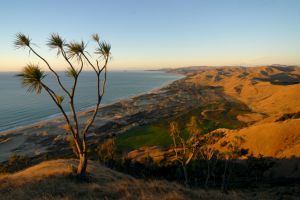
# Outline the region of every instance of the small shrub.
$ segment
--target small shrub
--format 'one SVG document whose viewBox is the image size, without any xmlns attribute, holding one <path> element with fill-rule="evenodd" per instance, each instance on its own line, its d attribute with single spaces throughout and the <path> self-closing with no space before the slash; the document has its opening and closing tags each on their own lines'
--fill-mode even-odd
<svg viewBox="0 0 300 200">
<path fill-rule="evenodd" d="M 96 147 L 96 152 L 98 156 L 99 161 L 105 163 L 115 160 L 117 155 L 117 147 L 116 145 L 115 138 L 109 138 L 104 142 L 98 145 L 97 149 Z"/>
<path fill-rule="evenodd" d="M 18 171 L 27 167 L 30 165 L 30 159 L 28 157 L 16 154 L 12 154 L 9 158 L 7 162 L 3 164 L 0 164 L 0 173 L 11 173 L 17 171 Z"/>
</svg>

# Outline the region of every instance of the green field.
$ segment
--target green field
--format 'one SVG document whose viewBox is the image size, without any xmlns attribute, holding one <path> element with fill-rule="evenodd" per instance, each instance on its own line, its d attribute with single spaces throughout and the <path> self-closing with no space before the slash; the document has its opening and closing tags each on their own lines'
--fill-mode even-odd
<svg viewBox="0 0 300 200">
<path fill-rule="evenodd" d="M 123 151 L 131 151 L 139 148 L 143 146 L 155 146 L 168 147 L 171 145 L 172 141 L 168 131 L 168 124 L 162 125 L 156 124 L 148 125 L 134 128 L 118 136 L 116 139 L 117 144 L 119 149 Z M 226 124 L 216 123 L 216 122 L 209 120 L 203 120 L 200 125 L 204 134 L 218 128 L 231 128 Z M 184 137 L 188 137 L 188 132 L 183 127 L 182 132 Z"/>
<path fill-rule="evenodd" d="M 233 106 L 233 109 L 226 109 L 226 112 L 212 114 L 205 119 L 201 116 L 201 112 L 205 109 L 214 109 L 214 105 L 210 105 L 203 108 L 195 109 L 189 112 L 175 118 L 161 121 L 157 123 L 152 124 L 139 127 L 133 128 L 122 134 L 117 137 L 116 140 L 118 147 L 121 151 L 131 151 L 139 148 L 143 146 L 155 146 L 168 147 L 172 144 L 171 138 L 168 132 L 168 129 L 170 121 L 177 121 L 182 130 L 184 136 L 187 137 L 188 133 L 185 129 L 186 125 L 192 116 L 196 116 L 199 120 L 199 124 L 201 128 L 203 134 L 207 133 L 218 128 L 222 128 L 235 129 L 244 125 L 244 124 L 237 120 L 236 115 L 245 111 L 239 110 L 237 106 Z"/>
<path fill-rule="evenodd" d="M 116 141 L 119 149 L 123 150 L 124 151 L 130 151 L 139 148 L 143 146 L 157 146 L 168 147 L 171 143 L 172 142 L 167 129 L 166 128 L 154 125 L 148 125 L 146 126 L 145 126 L 134 128 L 121 135 L 117 137 Z"/>
</svg>

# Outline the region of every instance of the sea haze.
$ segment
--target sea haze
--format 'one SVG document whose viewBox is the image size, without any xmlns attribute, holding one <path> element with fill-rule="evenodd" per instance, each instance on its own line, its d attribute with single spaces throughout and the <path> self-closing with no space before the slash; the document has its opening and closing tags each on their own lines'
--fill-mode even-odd
<svg viewBox="0 0 300 200">
<path fill-rule="evenodd" d="M 36 122 L 59 115 L 59 111 L 48 95 L 43 90 L 42 94 L 38 95 L 28 92 L 26 88 L 22 88 L 21 82 L 19 77 L 15 77 L 16 73 L 2 73 L 0 75 L 0 131 L 11 129 Z M 146 92 L 170 82 L 181 78 L 183 76 L 157 71 L 114 71 L 108 73 L 107 85 L 102 103 L 106 104 L 135 95 Z M 96 75 L 91 72 L 83 72 L 80 76 L 76 93 L 76 101 L 75 101 L 77 110 L 81 110 L 95 105 L 96 99 Z M 49 74 L 45 77 L 45 82 L 59 94 L 65 96 L 64 105 L 68 112 L 69 108 L 67 104 L 68 99 L 59 88 L 55 81 L 54 77 Z M 63 74 L 60 74 L 64 80 L 64 84 L 69 88 L 73 80 Z"/>
</svg>

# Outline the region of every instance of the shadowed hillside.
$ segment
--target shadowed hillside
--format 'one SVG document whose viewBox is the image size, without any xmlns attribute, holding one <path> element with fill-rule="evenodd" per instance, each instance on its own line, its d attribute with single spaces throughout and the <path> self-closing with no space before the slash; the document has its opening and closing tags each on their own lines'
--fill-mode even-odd
<svg viewBox="0 0 300 200">
<path fill-rule="evenodd" d="M 159 199 L 181 199 L 196 198 L 200 196 L 176 184 L 168 183 L 164 181 L 144 181 L 135 179 L 127 175 L 116 172 L 100 165 L 95 162 L 90 162 L 88 171 L 91 176 L 90 180 L 81 182 L 72 176 L 72 165 L 76 165 L 76 161 L 72 160 L 56 160 L 42 163 L 17 173 L 9 175 L 2 175 L 0 178 L 0 183 L 1 199 Z"/>
<path fill-rule="evenodd" d="M 16 200 L 21 199 L 65 199 L 143 199 L 168 199 L 172 200 L 195 199 L 261 199 L 272 198 L 276 199 L 281 198 L 296 199 L 298 194 L 294 192 L 300 189 L 296 186 L 287 188 L 283 187 L 277 187 L 270 189 L 257 188 L 251 190 L 231 191 L 227 194 L 223 194 L 216 190 L 207 191 L 198 189 L 197 190 L 189 189 L 177 184 L 165 181 L 147 181 L 136 179 L 132 177 L 109 169 L 100 165 L 95 162 L 89 161 L 89 166 L 88 171 L 91 176 L 90 179 L 82 182 L 76 179 L 72 174 L 72 169 L 71 165 L 75 165 L 77 161 L 71 160 L 56 160 L 45 162 L 13 174 L 0 176 L 0 185 L 1 199 L 12 199 Z"/>
</svg>

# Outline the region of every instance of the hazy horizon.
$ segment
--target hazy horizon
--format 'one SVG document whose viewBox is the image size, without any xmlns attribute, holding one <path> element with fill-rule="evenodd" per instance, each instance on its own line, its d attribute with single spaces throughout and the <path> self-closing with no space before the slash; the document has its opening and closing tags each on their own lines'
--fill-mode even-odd
<svg viewBox="0 0 300 200">
<path fill-rule="evenodd" d="M 6 20 L 1 20 L 0 25 L 5 28 L 0 32 L 0 71 L 18 71 L 29 62 L 36 63 L 43 65 L 32 53 L 29 57 L 28 51 L 16 50 L 13 44 L 15 34 L 19 32 L 29 35 L 40 54 L 47 58 L 57 70 L 62 70 L 65 65 L 64 61 L 56 56 L 56 51 L 50 51 L 45 44 L 51 32 L 58 33 L 68 41 L 81 40 L 88 42 L 88 50 L 92 51 L 94 46 L 90 39 L 90 34 L 98 32 L 102 39 L 112 43 L 112 59 L 110 65 L 110 70 L 135 70 L 140 69 L 144 70 L 164 68 L 173 68 L 187 66 L 228 66 L 239 65 L 246 66 L 279 64 L 290 65 L 300 65 L 300 59 L 300 11 L 300 1 L 294 0 L 261 0 L 241 1 L 233 0 L 223 1 L 219 0 L 205 1 L 181 1 L 177 0 L 155 1 L 150 2 L 133 0 L 127 1 L 91 1 L 87 2 L 75 1 L 36 1 L 32 0 L 26 1 L 13 0 L 3 3 L 0 9 L 0 17 Z"/>
<path fill-rule="evenodd" d="M 219 67 L 251 67 L 270 66 L 277 66 L 275 65 L 284 66 L 293 66 L 300 67 L 300 64 L 291 65 L 281 64 L 259 64 L 255 65 L 217 65 L 213 66 L 207 65 L 196 65 L 172 67 L 173 66 L 167 67 L 157 67 L 157 66 L 153 68 L 149 67 L 126 68 L 122 67 L 118 67 L 111 69 L 108 70 L 111 71 L 116 72 L 129 71 L 147 71 L 151 70 L 155 71 L 156 70 L 173 69 L 185 68 L 194 67 L 212 67 L 210 68 Z M 13 73 L 20 72 L 20 70 L 19 69 L 11 70 L 3 70 L 3 72 L 0 68 L 0 73 Z M 57 71 L 58 72 L 65 72 L 65 69 L 67 69 L 67 66 L 66 68 L 62 67 L 59 67 Z M 52 73 L 47 67 L 43 67 L 43 69 L 45 72 Z M 84 72 L 94 72 L 93 70 L 89 69 L 85 69 Z"/>
</svg>

